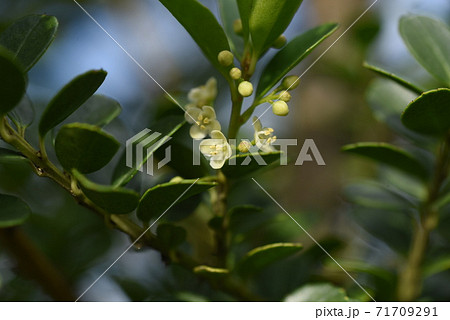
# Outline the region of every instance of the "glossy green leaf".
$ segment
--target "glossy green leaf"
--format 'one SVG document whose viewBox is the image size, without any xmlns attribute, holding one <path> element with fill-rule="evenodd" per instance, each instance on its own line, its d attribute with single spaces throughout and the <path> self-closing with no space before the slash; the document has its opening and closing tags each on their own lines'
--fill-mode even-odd
<svg viewBox="0 0 450 320">
<path fill-rule="evenodd" d="M 256 95 L 256 99 L 260 99 L 286 75 L 291 70 L 310 54 L 317 46 L 337 30 L 338 25 L 333 23 L 328 23 L 312 29 L 297 37 L 292 40 L 282 49 L 275 55 L 265 68 L 260 79 L 257 89 Z"/>
<path fill-rule="evenodd" d="M 224 50 L 230 50 L 227 38 L 224 31 L 211 11 L 199 2 L 196 0 L 160 0 L 160 1 L 187 31 L 199 46 L 205 55 L 216 68 L 221 71 L 224 76 L 228 78 L 228 74 L 227 69 L 220 65 L 217 58 L 219 53 Z"/>
<path fill-rule="evenodd" d="M 0 209 L 1 207 L 0 216 L 0 228 L 5 228 L 17 226 L 22 224 L 28 219 L 31 214 L 31 211 L 27 204 L 17 197 L 8 195 L 0 194 Z"/>
<path fill-rule="evenodd" d="M 450 29 L 446 24 L 438 20 L 429 17 L 413 15 L 409 15 L 401 18 L 400 23 L 400 33 L 409 50 L 421 65 L 434 76 L 448 86 L 450 86 Z"/>
<path fill-rule="evenodd" d="M 0 163 L 14 163 L 20 161 L 28 161 L 27 158 L 26 158 L 21 154 L 12 150 L 1 148 L 0 149 Z"/>
<path fill-rule="evenodd" d="M 248 276 L 253 275 L 258 273 L 273 263 L 277 262 L 283 259 L 293 255 L 300 251 L 304 247 L 300 244 L 292 243 L 275 243 L 259 247 L 254 249 L 247 253 L 241 261 L 237 265 L 235 271 L 244 276 Z"/>
<path fill-rule="evenodd" d="M 176 204 L 195 195 L 203 192 L 216 185 L 216 182 L 209 182 L 198 180 L 182 180 L 178 182 L 170 182 L 158 185 L 147 190 L 141 199 L 138 207 L 137 214 L 140 220 L 145 221 L 149 221 L 152 219 L 156 219 L 171 208 Z"/>
<path fill-rule="evenodd" d="M 198 266 L 193 269 L 194 273 L 202 276 L 206 278 L 214 280 L 219 279 L 221 279 L 225 277 L 229 274 L 229 270 L 228 269 L 212 267 L 204 265 L 199 265 L 201 266 Z"/>
<path fill-rule="evenodd" d="M 124 186 L 132 179 L 154 154 L 160 147 L 165 146 L 167 141 L 186 123 L 183 116 L 173 115 L 159 120 L 158 122 L 150 126 L 151 130 L 148 134 L 143 135 L 139 137 L 135 136 L 129 139 L 133 139 L 132 145 L 137 145 L 145 140 L 150 134 L 157 133 L 162 134 L 155 139 L 154 139 L 146 143 L 144 147 L 147 151 L 140 162 L 132 168 L 126 167 L 126 150 L 124 151 L 114 171 L 113 175 L 112 184 L 115 186 Z M 133 160 L 137 158 L 133 152 Z M 134 153 L 137 148 L 132 148 Z"/>
<path fill-rule="evenodd" d="M 107 74 L 104 70 L 92 70 L 80 75 L 75 78 L 63 88 L 59 92 L 51 101 L 46 108 L 40 120 L 39 127 L 39 133 L 41 137 L 45 136 L 47 132 L 63 121 L 74 112 L 94 94 L 103 82 Z"/>
<path fill-rule="evenodd" d="M 270 48 L 276 39 L 285 31 L 301 4 L 303 0 L 253 0 L 249 22 L 249 27 L 254 50 L 256 55 L 259 56 L 269 48 Z"/>
<path fill-rule="evenodd" d="M 252 174 L 257 171 L 263 169 L 276 165 L 280 160 L 282 153 L 278 151 L 268 153 L 250 153 L 234 155 L 227 161 L 221 171 L 228 177 L 233 178 L 241 178 L 247 175 Z M 255 157 L 261 157 L 262 161 L 258 162 Z M 250 163 L 246 164 L 249 160 L 250 158 Z"/>
<path fill-rule="evenodd" d="M 233 23 L 240 18 L 239 14 L 239 10 L 236 1 L 224 0 L 218 0 L 219 7 L 221 19 L 224 29 L 229 40 L 230 47 L 232 51 L 240 61 L 240 59 L 243 53 L 244 43 L 242 36 L 237 35 L 234 31 Z"/>
<path fill-rule="evenodd" d="M 117 101 L 112 98 L 100 94 L 96 94 L 91 97 L 79 108 L 77 112 L 68 117 L 66 120 L 69 123 L 75 122 L 91 124 L 99 127 L 103 127 L 107 125 L 120 115 L 122 109 L 121 105 Z"/>
<path fill-rule="evenodd" d="M 389 189 L 388 187 L 378 183 L 372 182 L 363 182 L 359 183 L 355 183 L 350 185 L 345 188 L 345 195 L 348 200 L 356 204 L 366 207 L 404 211 L 412 208 L 418 205 L 399 193 Z"/>
<path fill-rule="evenodd" d="M 157 231 L 157 237 L 164 247 L 170 249 L 175 248 L 182 244 L 186 239 L 187 233 L 185 229 L 181 227 L 166 223 L 158 224 Z"/>
<path fill-rule="evenodd" d="M 391 81 L 377 79 L 370 84 L 366 94 L 366 98 L 375 117 L 379 121 L 385 123 L 393 130 L 397 133 L 414 141 L 418 141 L 425 142 L 426 137 L 424 137 L 410 130 L 403 125 L 401 121 L 401 115 L 405 109 L 406 106 L 413 100 L 417 98 L 417 94 Z"/>
<path fill-rule="evenodd" d="M 15 22 L 4 31 L 0 36 L 0 44 L 13 52 L 15 57 L 25 69 L 26 72 L 33 67 L 54 40 L 58 26 L 58 22 L 56 17 L 45 15 L 29 15 Z"/>
<path fill-rule="evenodd" d="M 25 93 L 27 81 L 25 77 L 23 68 L 14 60 L 10 52 L 0 47 L 0 115 L 5 114 L 12 110 L 21 100 Z"/>
<path fill-rule="evenodd" d="M 96 205 L 111 214 L 126 214 L 136 209 L 139 201 L 140 195 L 135 191 L 123 188 L 115 188 L 111 186 L 100 185 L 91 181 L 76 170 L 71 171 L 78 182 L 81 189 L 88 199 L 92 201 Z"/>
<path fill-rule="evenodd" d="M 386 143 L 358 143 L 343 147 L 342 151 L 369 158 L 378 162 L 419 178 L 424 179 L 428 178 L 428 173 L 424 166 L 410 154 L 404 150 Z"/>
<path fill-rule="evenodd" d="M 438 89 L 423 93 L 421 96 L 409 104 L 402 116 L 402 121 L 405 126 L 411 130 L 424 134 L 439 135 L 444 135 L 448 133 L 450 129 L 450 89 Z"/>
<path fill-rule="evenodd" d="M 250 16 L 252 11 L 254 0 L 237 0 L 237 4 L 243 27 L 243 31 L 244 39 L 249 39 L 250 29 L 249 25 L 250 21 Z"/>
<path fill-rule="evenodd" d="M 308 284 L 298 289 L 287 296 L 284 300 L 286 302 L 348 302 L 349 300 L 346 293 L 344 289 L 340 288 L 328 283 L 320 283 L 316 284 Z"/>
<path fill-rule="evenodd" d="M 75 169 L 82 173 L 89 173 L 94 172 L 104 167 L 112 158 L 117 151 L 120 145 L 112 136 L 106 133 L 99 128 L 88 124 L 75 123 L 62 126 L 55 140 L 55 149 L 56 155 L 62 166 L 68 171 Z"/>
<path fill-rule="evenodd" d="M 420 88 L 416 85 L 407 80 L 404 79 L 396 75 L 381 68 L 371 65 L 367 63 L 364 63 L 364 67 L 378 74 L 399 84 L 407 89 L 408 89 L 418 94 L 422 94 L 425 90 Z"/>
</svg>

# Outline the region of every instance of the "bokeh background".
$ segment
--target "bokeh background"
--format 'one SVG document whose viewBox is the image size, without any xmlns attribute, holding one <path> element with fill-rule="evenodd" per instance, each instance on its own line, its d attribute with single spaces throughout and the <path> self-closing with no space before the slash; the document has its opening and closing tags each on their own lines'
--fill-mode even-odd
<svg viewBox="0 0 450 320">
<path fill-rule="evenodd" d="M 302 166 L 284 166 L 257 176 L 260 183 L 318 239 L 333 237 L 346 244 L 336 253 L 339 259 L 356 258 L 388 265 L 395 259 L 395 255 L 386 244 L 376 241 L 356 224 L 348 214 L 349 206 L 343 196 L 343 188 L 350 182 L 374 175 L 376 169 L 369 163 L 343 155 L 339 150 L 345 144 L 360 141 L 392 141 L 392 133 L 373 118 L 365 98 L 366 90 L 375 76 L 361 66 L 366 60 L 426 86 L 432 81 L 408 53 L 398 33 L 398 21 L 401 16 L 410 13 L 428 14 L 450 22 L 450 3 L 446 0 L 381 0 L 311 69 L 305 74 L 298 89 L 294 91 L 288 118 L 278 118 L 267 112 L 261 119 L 264 125 L 274 128 L 279 138 L 314 139 L 325 161 L 326 167 L 307 162 Z M 60 24 L 56 40 L 45 55 L 29 74 L 28 94 L 38 114 L 59 88 L 75 76 L 88 70 L 102 68 L 108 71 L 108 77 L 98 92 L 116 98 L 124 109 L 119 119 L 107 128 L 121 143 L 150 124 L 153 107 L 165 101 L 164 92 L 71 0 L 1 0 L 0 5 L 0 31 L 16 19 L 31 13 L 44 13 L 57 16 Z M 0 191 L 20 195 L 32 208 L 34 216 L 24 227 L 31 238 L 55 263 L 70 280 L 76 292 L 81 293 L 129 244 L 127 237 L 106 227 L 101 219 L 74 204 L 72 199 L 51 182 L 34 177 L 26 167 L 0 165 Z M 183 101 L 188 90 L 205 82 L 210 76 L 218 76 L 191 38 L 163 6 L 156 0 L 79 1 L 117 41 L 167 90 Z M 130 251 L 85 295 L 84 300 L 101 301 L 157 300 L 202 300 L 202 296 L 191 289 L 207 290 L 186 272 L 167 268 L 156 251 Z M 321 23 L 338 22 L 341 28 L 291 73 L 299 75 L 373 2 L 360 0 L 305 0 L 285 34 L 288 39 Z M 262 231 L 273 235 L 274 240 L 293 239 L 311 246 L 310 241 L 295 224 L 280 212 L 252 181 L 242 181 L 232 195 L 234 203 L 253 202 L 278 215 L 277 223 Z M 31 300 L 51 300 L 37 285 L 15 269 L 15 264 L 0 247 L 0 301 Z M 217 107 L 222 124 L 228 120 L 230 109 L 229 97 L 223 80 L 219 79 L 219 95 Z M 140 184 L 151 185 L 168 178 L 167 172 L 153 178 L 141 177 Z M 344 284 L 349 281 L 343 274 L 329 271 L 335 282 Z M 99 182 L 108 182 L 112 167 L 95 176 Z M 208 249 L 207 238 L 198 240 L 198 254 Z M 216 15 L 218 10 L 215 0 L 202 0 Z M 283 279 L 271 274 L 272 287 L 282 286 Z M 242 137 L 250 137 L 253 130 L 249 123 L 242 131 Z M 295 157 L 302 145 L 289 149 Z M 267 289 L 276 299 L 276 289 Z"/>
</svg>

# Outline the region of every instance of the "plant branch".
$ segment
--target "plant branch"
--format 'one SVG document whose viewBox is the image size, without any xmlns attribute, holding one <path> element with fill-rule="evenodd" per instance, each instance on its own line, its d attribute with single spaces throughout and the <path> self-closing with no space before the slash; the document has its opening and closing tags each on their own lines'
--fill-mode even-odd
<svg viewBox="0 0 450 320">
<path fill-rule="evenodd" d="M 26 275 L 38 282 L 47 293 L 56 301 L 73 301 L 76 299 L 69 284 L 64 277 L 52 263 L 28 237 L 20 227 L 12 227 L 10 228 L 0 229 L 0 240 L 5 246 L 7 250 L 16 260 L 19 268 Z"/>
<path fill-rule="evenodd" d="M 135 246 L 140 248 L 146 246 L 158 251 L 165 257 L 191 271 L 197 266 L 202 264 L 180 251 L 169 252 L 151 232 L 144 233 L 146 229 L 136 224 L 127 217 L 120 215 L 111 214 L 97 206 L 85 196 L 83 192 L 77 188 L 72 188 L 70 176 L 66 175 L 62 172 L 47 158 L 42 157 L 41 152 L 35 149 L 21 136 L 10 126 L 5 117 L 0 119 L 0 137 L 6 142 L 14 147 L 24 155 L 30 162 L 35 172 L 42 177 L 47 177 L 54 181 L 71 194 L 77 203 L 108 220 L 114 228 L 130 236 L 131 242 L 140 239 Z M 219 289 L 238 299 L 247 301 L 260 300 L 239 283 L 234 282 L 228 277 L 219 283 Z M 26 260 L 30 265 L 34 263 L 30 260 L 39 255 L 30 255 Z M 220 201 L 224 203 L 226 196 L 226 190 L 225 193 L 221 192 Z M 42 282 L 47 278 L 39 276 L 39 282 L 44 285 Z M 20 255 L 20 253 L 15 250 L 13 254 Z M 202 277 L 214 285 L 207 277 Z M 45 276 L 49 276 L 49 273 L 44 273 Z M 62 281 L 58 278 L 53 281 Z M 71 297 L 72 301 L 76 300 Z"/>
<path fill-rule="evenodd" d="M 439 218 L 439 212 L 435 204 L 439 198 L 442 185 L 449 174 L 450 162 L 450 133 L 448 135 L 441 145 L 437 158 L 434 177 L 429 187 L 427 198 L 420 212 L 420 221 L 415 224 L 413 238 L 406 265 L 400 276 L 398 288 L 398 297 L 400 301 L 414 301 L 419 297 L 422 290 L 422 265 L 425 258 L 426 252 L 428 245 L 430 233 L 437 227 Z"/>
</svg>

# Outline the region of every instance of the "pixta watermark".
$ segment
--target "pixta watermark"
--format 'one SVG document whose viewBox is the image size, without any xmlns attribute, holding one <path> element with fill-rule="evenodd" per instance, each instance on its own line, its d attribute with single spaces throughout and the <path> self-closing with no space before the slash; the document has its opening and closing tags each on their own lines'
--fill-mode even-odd
<svg viewBox="0 0 450 320">
<path fill-rule="evenodd" d="M 300 166 L 307 162 L 313 162 L 317 165 L 321 166 L 325 166 L 326 164 L 314 140 L 310 139 L 301 140 L 295 139 L 277 139 L 269 144 L 263 141 L 252 142 L 244 139 L 239 141 L 235 139 L 224 140 L 220 138 L 216 139 L 198 140 L 193 140 L 193 158 L 185 161 L 192 161 L 193 165 L 201 165 L 201 157 L 204 156 L 209 160 L 212 167 L 216 169 L 220 168 L 224 165 L 231 166 L 247 166 L 253 161 L 262 166 L 268 165 L 264 157 L 269 153 L 271 153 L 279 156 L 279 164 L 285 167 L 288 163 L 288 159 L 295 160 L 295 165 Z M 154 152 L 158 149 L 162 147 L 173 138 L 164 135 L 158 132 L 153 132 L 149 129 L 145 129 L 126 141 L 126 166 L 144 172 L 149 175 L 154 175 L 154 167 L 160 169 L 169 163 L 172 158 L 172 150 L 170 145 L 165 146 L 164 153 L 164 157 L 155 164 L 154 157 Z M 294 155 L 292 153 L 293 147 L 302 145 L 299 153 Z"/>
</svg>

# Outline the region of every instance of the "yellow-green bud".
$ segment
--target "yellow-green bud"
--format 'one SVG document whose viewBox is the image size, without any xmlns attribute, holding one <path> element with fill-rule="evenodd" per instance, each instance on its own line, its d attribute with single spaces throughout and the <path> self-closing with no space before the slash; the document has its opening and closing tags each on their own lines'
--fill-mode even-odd
<svg viewBox="0 0 450 320">
<path fill-rule="evenodd" d="M 242 20 L 240 19 L 238 19 L 233 22 L 233 28 L 234 32 L 238 35 L 242 35 L 243 33 L 243 29 Z"/>
<path fill-rule="evenodd" d="M 242 140 L 238 146 L 238 150 L 242 153 L 245 153 L 250 151 L 250 149 L 252 146 L 252 145 L 249 141 L 245 140 L 243 142 Z"/>
<path fill-rule="evenodd" d="M 225 67 L 227 67 L 233 64 L 234 59 L 234 55 L 229 51 L 227 50 L 223 50 L 225 51 L 221 51 L 218 55 L 218 60 L 221 65 Z"/>
<path fill-rule="evenodd" d="M 238 87 L 238 90 L 241 96 L 246 97 L 251 96 L 253 92 L 253 87 L 252 83 L 251 83 L 247 81 L 244 81 L 240 83 Z"/>
<path fill-rule="evenodd" d="M 272 45 L 273 48 L 280 49 L 286 44 L 287 40 L 285 36 L 284 35 L 280 35 L 275 41 Z"/>
<path fill-rule="evenodd" d="M 300 78 L 297 76 L 288 76 L 284 78 L 282 82 L 282 87 L 286 90 L 292 90 L 296 88 L 297 88 L 300 83 Z"/>
<path fill-rule="evenodd" d="M 179 183 L 183 181 L 184 180 L 183 178 L 179 176 L 176 176 L 169 181 L 172 183 Z"/>
<path fill-rule="evenodd" d="M 286 102 L 279 100 L 281 101 L 277 101 L 272 104 L 272 110 L 275 115 L 282 116 L 286 116 L 289 112 L 289 108 Z"/>
<path fill-rule="evenodd" d="M 229 74 L 232 79 L 237 80 L 241 78 L 242 74 L 241 70 L 239 68 L 235 67 L 231 69 Z"/>
<path fill-rule="evenodd" d="M 287 91 L 283 91 L 279 94 L 278 99 L 285 102 L 289 102 L 291 99 L 291 94 Z"/>
</svg>

